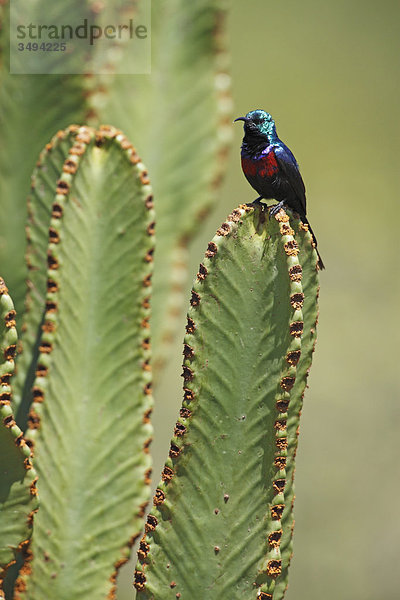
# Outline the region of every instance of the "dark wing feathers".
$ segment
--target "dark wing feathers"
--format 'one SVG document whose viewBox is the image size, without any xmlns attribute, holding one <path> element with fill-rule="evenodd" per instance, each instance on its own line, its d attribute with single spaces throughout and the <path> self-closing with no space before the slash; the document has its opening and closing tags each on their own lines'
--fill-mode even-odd
<svg viewBox="0 0 400 600">
<path fill-rule="evenodd" d="M 278 146 L 274 146 L 274 150 L 275 156 L 279 167 L 282 171 L 297 197 L 304 212 L 304 217 L 306 214 L 306 196 L 304 183 L 300 173 L 296 159 L 288 147 L 282 143 Z"/>
</svg>

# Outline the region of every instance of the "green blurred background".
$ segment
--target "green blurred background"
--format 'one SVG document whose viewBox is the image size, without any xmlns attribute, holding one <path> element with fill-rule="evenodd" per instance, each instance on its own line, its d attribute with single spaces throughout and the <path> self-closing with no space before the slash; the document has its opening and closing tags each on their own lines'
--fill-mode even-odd
<svg viewBox="0 0 400 600">
<path fill-rule="evenodd" d="M 276 121 L 279 136 L 290 146 L 299 162 L 308 193 L 308 212 L 327 270 L 321 273 L 320 314 L 317 346 L 303 410 L 297 460 L 294 551 L 286 600 L 397 600 L 400 596 L 400 518 L 399 514 L 400 476 L 398 467 L 400 412 L 396 359 L 400 343 L 396 316 L 399 296 L 398 233 L 394 225 L 399 215 L 399 133 L 400 64 L 399 39 L 400 5 L 397 0 L 365 1 L 357 0 L 268 2 L 261 0 L 234 3 L 229 19 L 235 117 L 258 107 L 270 111 Z M 153 448 L 157 483 L 182 398 L 181 361 L 183 321 L 170 365 L 158 389 L 154 419 L 155 437 Z M 227 176 L 216 207 L 191 252 L 191 280 L 208 242 L 231 209 L 256 197 L 241 173 L 239 151 L 242 135 L 242 126 L 236 123 Z M 131 564 L 120 576 L 119 600 L 134 598 Z"/>
</svg>

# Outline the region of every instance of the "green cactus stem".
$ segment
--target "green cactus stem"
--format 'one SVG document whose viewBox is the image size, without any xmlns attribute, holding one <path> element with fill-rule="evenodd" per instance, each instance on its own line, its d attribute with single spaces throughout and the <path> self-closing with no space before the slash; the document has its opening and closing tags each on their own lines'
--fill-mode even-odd
<svg viewBox="0 0 400 600">
<path fill-rule="evenodd" d="M 230 95 L 229 59 L 226 49 L 225 31 L 228 1 L 224 0 L 198 0 L 194 3 L 183 0 L 152 0 L 152 75 L 142 77 L 122 75 L 89 98 L 102 121 L 113 123 L 135 139 L 151 174 L 157 205 L 157 251 L 152 305 L 154 365 L 162 364 L 168 357 L 170 344 L 176 333 L 176 326 L 184 308 L 183 292 L 187 279 L 187 246 L 199 231 L 209 210 L 215 203 L 224 170 L 232 129 L 232 103 Z"/>
<path fill-rule="evenodd" d="M 27 437 L 33 448 L 42 508 L 35 518 L 30 560 L 16 584 L 21 598 L 46 599 L 114 598 L 116 573 L 127 560 L 130 548 L 140 531 L 149 494 L 150 460 L 148 451 L 152 430 L 149 420 L 152 407 L 149 328 L 154 222 L 153 202 L 147 172 L 131 143 L 121 132 L 111 127 L 102 127 L 98 130 L 74 126 L 56 135 L 42 154 L 32 181 L 29 228 L 30 288 L 30 307 L 27 313 L 20 367 L 28 376 L 33 372 L 33 401 L 28 417 Z"/>
<path fill-rule="evenodd" d="M 241 206 L 230 215 L 209 244 L 192 290 L 184 344 L 184 399 L 171 444 L 170 451 L 139 548 L 135 584 L 138 600 L 164 600 L 182 598 L 281 600 L 287 584 L 287 570 L 291 553 L 294 460 L 300 411 L 314 343 L 317 305 L 317 258 L 308 229 L 282 210 L 271 220 L 261 209 Z"/>
</svg>

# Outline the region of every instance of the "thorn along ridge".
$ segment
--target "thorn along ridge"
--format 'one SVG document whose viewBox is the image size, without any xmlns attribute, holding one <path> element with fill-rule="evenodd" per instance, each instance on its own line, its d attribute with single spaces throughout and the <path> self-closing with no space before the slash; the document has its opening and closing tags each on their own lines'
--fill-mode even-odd
<svg viewBox="0 0 400 600">
<path fill-rule="evenodd" d="M 195 307 L 199 305 L 200 303 L 200 295 L 196 292 L 193 289 L 190 301 L 191 306 Z"/>
<path fill-rule="evenodd" d="M 50 215 L 54 218 L 59 219 L 62 217 L 63 212 L 63 208 L 60 203 L 56 202 L 54 202 L 52 206 L 52 215 Z"/>
<path fill-rule="evenodd" d="M 281 574 L 282 568 L 282 561 L 280 560 L 269 560 L 267 564 L 267 574 L 271 577 L 275 579 L 276 578 Z"/>
<path fill-rule="evenodd" d="M 286 223 L 282 223 L 280 226 L 280 231 L 281 235 L 293 236 L 295 232 L 294 231 L 290 226 L 290 225 Z"/>
<path fill-rule="evenodd" d="M 278 470 L 282 470 L 285 469 L 287 461 L 286 457 L 284 456 L 276 456 L 274 462 L 275 466 Z"/>
<path fill-rule="evenodd" d="M 286 356 L 286 360 L 290 365 L 295 366 L 298 364 L 301 355 L 301 351 L 299 350 L 293 350 L 295 351 L 290 351 Z"/>
<path fill-rule="evenodd" d="M 143 329 L 148 329 L 150 328 L 150 324 L 149 323 L 150 318 L 151 317 L 147 316 L 142 319 L 140 326 Z"/>
<path fill-rule="evenodd" d="M 212 241 L 210 242 L 209 242 L 205 255 L 207 258 L 211 258 L 214 257 L 218 250 L 218 248 L 214 241 L 213 243 Z"/>
<path fill-rule="evenodd" d="M 285 506 L 284 504 L 278 504 L 270 507 L 271 516 L 273 520 L 279 520 L 283 517 L 282 516 Z"/>
<path fill-rule="evenodd" d="M 186 332 L 189 334 L 193 334 L 196 328 L 195 323 L 190 317 L 187 317 L 187 319 Z"/>
<path fill-rule="evenodd" d="M 35 402 L 43 402 L 44 398 L 44 392 L 40 387 L 36 386 L 34 386 L 32 390 L 34 401 Z"/>
<path fill-rule="evenodd" d="M 0 296 L 6 294 L 8 294 L 8 289 L 3 278 L 0 277 Z"/>
<path fill-rule="evenodd" d="M 50 293 L 57 293 L 58 291 L 58 283 L 53 280 L 49 278 L 47 281 L 47 292 Z"/>
<path fill-rule="evenodd" d="M 192 369 L 185 365 L 183 365 L 183 369 L 182 376 L 183 377 L 185 382 L 188 381 L 192 381 L 194 376 L 194 373 Z"/>
<path fill-rule="evenodd" d="M 187 431 L 186 426 L 181 423 L 178 421 L 175 426 L 174 431 L 174 435 L 177 437 L 181 437 L 185 435 Z"/>
<path fill-rule="evenodd" d="M 183 407 L 183 408 L 180 409 L 180 417 L 185 419 L 190 418 L 192 413 L 191 412 L 188 408 Z"/>
<path fill-rule="evenodd" d="M 230 225 L 226 222 L 224 222 L 218 230 L 217 229 L 216 235 L 221 236 L 225 236 L 229 234 L 230 230 Z"/>
<path fill-rule="evenodd" d="M 150 210 L 154 208 L 153 196 L 151 195 L 150 195 L 146 198 L 145 203 L 145 205 L 148 210 Z"/>
<path fill-rule="evenodd" d="M 60 241 L 59 233 L 54 227 L 50 227 L 49 230 L 49 239 L 50 243 L 58 244 Z"/>
<path fill-rule="evenodd" d="M 229 214 L 227 220 L 235 223 L 239 222 L 242 216 L 240 209 L 236 208 Z"/>
<path fill-rule="evenodd" d="M 300 282 L 302 278 L 302 268 L 300 264 L 292 265 L 289 269 L 289 274 L 291 281 L 296 282 Z"/>
<path fill-rule="evenodd" d="M 286 391 L 290 391 L 293 387 L 295 382 L 295 377 L 293 376 L 283 376 L 280 382 L 280 386 Z"/>
<path fill-rule="evenodd" d="M 51 353 L 51 352 L 53 348 L 52 344 L 49 342 L 42 342 L 39 347 L 39 352 L 44 353 Z"/>
<path fill-rule="evenodd" d="M 165 465 L 163 470 L 162 473 L 162 480 L 165 482 L 170 482 L 174 475 L 174 470 L 171 468 Z"/>
<path fill-rule="evenodd" d="M 5 316 L 4 318 L 5 322 L 5 326 L 8 328 L 12 328 L 16 326 L 16 311 L 14 310 L 10 310 Z"/>
<path fill-rule="evenodd" d="M 10 428 L 14 426 L 16 424 L 12 414 L 7 416 L 3 418 L 3 423 L 5 427 Z"/>
<path fill-rule="evenodd" d="M 283 437 L 279 438 L 276 438 L 275 443 L 276 447 L 280 450 L 282 451 L 287 449 L 288 445 L 288 441 L 287 437 Z"/>
<path fill-rule="evenodd" d="M 303 333 L 304 324 L 303 321 L 297 321 L 290 323 L 290 334 L 294 337 L 301 337 Z"/>
<path fill-rule="evenodd" d="M 136 570 L 135 571 L 134 577 L 135 577 L 134 583 L 134 587 L 135 587 L 137 591 L 143 591 L 145 588 L 146 581 L 146 577 L 144 573 L 140 571 Z"/>
<path fill-rule="evenodd" d="M 153 502 L 155 506 L 159 506 L 164 503 L 165 499 L 165 492 L 162 490 L 158 488 L 157 488 L 155 493 L 154 495 Z"/>
<path fill-rule="evenodd" d="M 179 455 L 181 451 L 181 448 L 175 444 L 171 443 L 170 446 L 170 448 L 169 455 L 171 459 L 178 458 Z"/>
<path fill-rule="evenodd" d="M 145 287 L 149 287 L 151 284 L 152 273 L 147 274 L 143 280 L 143 286 Z"/>
<path fill-rule="evenodd" d="M 203 281 L 206 277 L 208 275 L 208 271 L 204 264 L 200 263 L 199 270 L 198 274 L 197 272 L 197 277 L 198 281 Z"/>
<path fill-rule="evenodd" d="M 16 344 L 13 344 L 4 349 L 4 354 L 5 360 L 8 361 L 13 360 L 15 356 L 16 352 Z"/>
<path fill-rule="evenodd" d="M 57 181 L 56 193 L 62 195 L 68 195 L 70 188 L 70 187 L 69 183 L 61 179 Z"/>
<path fill-rule="evenodd" d="M 73 160 L 69 158 L 70 159 L 67 158 L 62 167 L 63 172 L 70 174 L 75 174 L 77 170 L 78 166 L 78 164 Z"/>
<path fill-rule="evenodd" d="M 277 410 L 282 413 L 288 412 L 287 411 L 289 404 L 289 399 L 283 398 L 285 399 L 279 399 L 276 403 Z"/>
<path fill-rule="evenodd" d="M 191 359 L 194 357 L 194 349 L 189 345 L 185 343 L 184 346 L 183 354 L 186 358 Z"/>
<path fill-rule="evenodd" d="M 284 244 L 284 249 L 287 255 L 290 256 L 297 256 L 299 252 L 299 247 L 295 239 L 289 241 Z"/>
<path fill-rule="evenodd" d="M 284 530 L 280 529 L 273 532 L 268 535 L 268 542 L 271 547 L 279 547 L 281 540 L 282 535 Z"/>
<path fill-rule="evenodd" d="M 43 332 L 50 333 L 55 331 L 56 329 L 56 324 L 52 321 L 51 321 L 48 320 L 43 323 L 42 328 Z"/>
<path fill-rule="evenodd" d="M 193 390 L 192 390 L 188 388 L 184 388 L 184 401 L 186 401 L 188 403 L 192 402 L 195 398 L 195 394 L 194 394 Z"/>
<path fill-rule="evenodd" d="M 58 306 L 56 302 L 54 301 L 46 301 L 46 312 L 51 313 L 53 313 L 57 311 Z"/>
<path fill-rule="evenodd" d="M 156 225 L 155 221 L 154 221 L 150 223 L 147 228 L 147 234 L 150 236 L 154 235 L 155 231 L 155 225 Z"/>
<path fill-rule="evenodd" d="M 277 494 L 282 493 L 283 493 L 286 485 L 286 479 L 285 479 L 281 478 L 283 479 L 278 479 L 273 481 L 273 487 Z"/>
<path fill-rule="evenodd" d="M 0 385 L 1 385 L 5 386 L 10 384 L 10 382 L 12 375 L 11 373 L 6 373 L 1 376 L 0 377 Z"/>
<path fill-rule="evenodd" d="M 9 392 L 2 392 L 4 393 L 0 393 L 0 406 L 5 406 L 10 404 L 11 398 L 11 393 Z"/>
</svg>

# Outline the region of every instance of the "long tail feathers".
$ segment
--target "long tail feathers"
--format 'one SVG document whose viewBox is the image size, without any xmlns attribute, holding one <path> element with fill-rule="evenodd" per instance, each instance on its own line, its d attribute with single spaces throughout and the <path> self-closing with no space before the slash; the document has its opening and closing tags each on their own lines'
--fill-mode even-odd
<svg viewBox="0 0 400 600">
<path fill-rule="evenodd" d="M 315 246 L 315 249 L 317 253 L 318 259 L 318 263 L 317 263 L 320 270 L 326 269 L 325 268 L 325 266 L 323 262 L 317 247 L 317 239 L 307 218 L 305 215 L 301 215 L 301 218 L 303 222 L 307 224 L 310 232 L 313 238 Z"/>
</svg>

